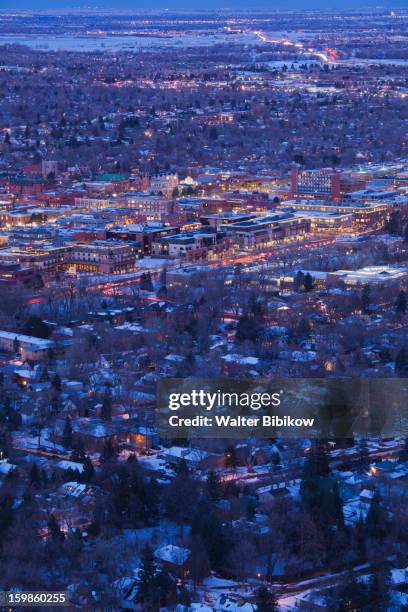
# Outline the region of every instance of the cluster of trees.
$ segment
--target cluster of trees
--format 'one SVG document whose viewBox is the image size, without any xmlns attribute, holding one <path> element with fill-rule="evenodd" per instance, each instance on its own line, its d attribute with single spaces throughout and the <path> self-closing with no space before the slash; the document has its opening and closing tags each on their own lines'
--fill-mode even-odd
<svg viewBox="0 0 408 612">
<path fill-rule="evenodd" d="M 306 292 L 310 292 L 314 286 L 314 280 L 311 274 L 307 271 L 305 275 L 302 271 L 298 271 L 295 277 L 294 282 L 294 290 L 298 291 L 302 290 Z"/>
<path fill-rule="evenodd" d="M 7 129 L 0 145 L 4 159 L 12 163 L 21 159 L 21 154 L 35 162 L 50 153 L 63 164 L 89 166 L 95 174 L 101 167 L 114 166 L 129 170 L 134 162 L 134 150 L 146 150 L 150 153 L 139 163 L 144 171 L 171 168 L 185 172 L 194 164 L 243 163 L 253 155 L 267 166 L 288 169 L 293 160 L 312 166 L 343 163 L 347 165 L 357 160 L 355 142 L 360 142 L 370 151 L 371 159 L 380 161 L 392 155 L 400 156 L 404 122 L 404 104 L 398 96 L 389 95 L 384 105 L 375 104 L 383 86 L 374 77 L 371 81 L 372 89 L 362 97 L 349 90 L 348 83 L 358 87 L 358 76 L 349 81 L 340 79 L 337 95 L 321 93 L 316 99 L 305 97 L 299 92 L 291 97 L 278 89 L 242 91 L 234 69 L 236 63 L 256 71 L 249 46 L 218 46 L 198 51 L 192 47 L 177 55 L 173 50 L 147 50 L 144 59 L 127 54 L 113 66 L 101 59 L 96 81 L 92 58 L 68 62 L 60 55 L 56 66 L 51 56 L 33 50 L 22 56 L 19 50 L 7 53 L 11 64 L 45 66 L 48 70 L 31 73 L 14 72 L 1 77 L 2 120 Z M 207 82 L 199 93 L 186 86 L 181 98 L 171 88 L 154 90 L 143 87 L 144 78 L 166 83 L 171 77 L 183 82 L 187 69 L 194 78 Z M 209 126 L 207 121 L 197 121 L 197 110 L 218 115 L 226 106 L 238 112 L 233 122 Z M 330 79 L 336 84 L 336 68 L 302 65 L 301 70 L 313 73 L 317 78 Z M 176 108 L 183 113 L 183 120 L 168 122 L 168 116 Z M 283 79 L 290 62 L 282 70 L 271 73 L 271 79 Z M 293 141 L 293 131 L 303 135 L 301 151 Z M 395 67 L 383 67 L 382 76 L 389 72 L 390 82 L 395 74 Z M 272 59 L 280 58 L 280 49 L 276 48 L 269 54 Z M 29 100 L 24 94 L 26 86 L 33 92 Z M 134 83 L 140 83 L 135 99 Z M 218 86 L 220 81 L 227 83 L 221 91 Z M 116 164 L 106 161 L 114 156 Z M 355 120 L 350 124 L 350 111 Z M 50 89 L 51 78 L 55 86 Z"/>
<path fill-rule="evenodd" d="M 3 437 L 7 435 L 6 433 L 19 428 L 22 424 L 22 418 L 20 413 L 13 407 L 12 402 L 10 397 L 7 393 L 4 398 L 0 407 L 0 431 L 3 431 L 4 433 Z M 0 391 L 2 387 L 1 378 L 0 378 Z"/>
<path fill-rule="evenodd" d="M 147 612 L 154 612 L 162 607 L 174 606 L 178 603 L 189 606 L 190 600 L 189 592 L 185 589 L 178 587 L 175 579 L 171 577 L 169 573 L 159 567 L 152 550 L 148 543 L 144 548 L 141 555 L 141 562 L 138 577 L 138 588 L 136 598 L 136 602 L 143 605 L 143 609 Z"/>
<path fill-rule="evenodd" d="M 105 511 L 105 520 L 118 528 L 131 527 L 137 527 L 155 524 L 159 516 L 159 505 L 160 497 L 158 484 L 154 478 L 150 478 L 144 475 L 137 462 L 133 460 L 119 467 L 106 485 L 108 495 L 104 501 Z"/>
<path fill-rule="evenodd" d="M 146 273 L 143 272 L 140 278 L 140 289 L 146 291 L 151 292 L 155 289 L 154 288 L 150 271 Z"/>
<path fill-rule="evenodd" d="M 47 568 L 47 574 L 57 585 L 82 573 L 94 583 L 96 579 L 85 567 L 92 555 L 100 564 L 99 574 L 106 576 L 97 586 L 114 601 L 114 595 L 105 578 L 109 576 L 111 585 L 121 574 L 124 558 L 118 562 L 115 550 L 107 551 L 109 539 L 125 529 L 135 529 L 159 525 L 166 519 L 178 525 L 180 542 L 191 550 L 190 577 L 195 588 L 213 571 L 243 580 L 253 577 L 255 567 L 264 567 L 265 575 L 272 581 L 276 562 L 283 563 L 288 579 L 301 577 L 305 572 L 320 571 L 323 567 L 335 569 L 368 561 L 376 563 L 388 552 L 397 551 L 405 540 L 400 531 L 404 524 L 402 515 L 398 513 L 398 524 L 388 516 L 388 509 L 378 492 L 374 495 L 367 517 L 353 526 L 345 525 L 339 488 L 330 466 L 330 457 L 323 440 L 315 442 L 307 456 L 302 473 L 299 504 L 288 498 L 277 499 L 271 504 L 261 505 L 255 496 L 239 487 L 232 481 L 222 481 L 214 471 L 209 471 L 205 480 L 199 479 L 190 471 L 185 461 L 178 463 L 175 477 L 165 486 L 157 484 L 132 455 L 126 463 L 119 462 L 113 447 L 104 449 L 97 472 L 66 424 L 73 458 L 88 467 L 83 474 L 66 474 L 67 480 L 81 480 L 95 486 L 98 493 L 90 521 L 86 547 L 80 533 L 72 528 L 67 534 L 54 514 L 50 511 L 46 524 L 48 536 L 46 541 L 38 540 L 37 534 L 44 525 L 44 512 L 49 494 L 57 488 L 62 477 L 40 470 L 34 462 L 25 481 L 18 473 L 8 476 L 0 496 L 0 571 L 8 561 L 13 569 L 21 557 L 30 564 L 30 555 L 37 555 L 38 567 L 31 576 L 15 568 L 14 583 L 26 587 L 37 581 L 36 586 L 46 584 L 48 579 L 41 576 L 42 568 Z M 184 602 L 186 606 L 191 596 L 178 586 L 172 577 L 158 567 L 151 549 L 142 550 L 138 592 L 148 609 L 156 610 L 158 605 L 173 605 Z M 386 598 L 385 582 L 379 576 L 368 586 L 360 587 L 353 582 L 336 597 L 333 609 L 340 609 L 350 599 L 358 609 L 358 601 L 374 602 L 375 592 Z M 269 531 L 259 536 L 253 529 L 235 524 L 235 520 L 254 521 L 257 509 L 268 517 Z M 276 598 L 270 589 L 263 587 L 256 592 L 255 597 L 259 610 L 276 610 Z M 366 469 L 368 458 L 364 440 L 359 451 L 360 469 Z M 100 560 L 100 546 L 115 558 L 116 568 L 107 559 Z M 23 520 L 24 550 L 23 541 L 15 532 Z M 14 505 L 17 490 L 22 498 L 20 505 Z M 10 547 L 11 537 L 17 539 L 16 548 Z M 10 570 L 5 571 L 5 581 L 11 581 Z M 234 457 L 233 447 L 229 446 L 226 452 Z M 401 461 L 408 456 L 405 448 L 401 454 Z M 2 542 L 8 557 L 1 555 Z"/>
<path fill-rule="evenodd" d="M 390 576 L 385 567 L 374 572 L 368 582 L 351 575 L 348 578 L 346 585 L 340 591 L 337 596 L 333 601 L 333 609 L 337 612 L 345 612 L 348 610 L 364 610 L 368 612 L 376 612 L 380 610 L 384 610 L 393 609 L 394 606 L 391 599 L 390 586 Z"/>
<path fill-rule="evenodd" d="M 319 538 L 323 545 L 327 563 L 340 563 L 343 555 L 353 556 L 356 561 L 365 561 L 369 559 L 376 563 L 381 556 L 381 548 L 387 538 L 389 543 L 392 538 L 392 525 L 382 498 L 377 489 L 374 493 L 365 521 L 361 516 L 355 527 L 345 526 L 342 503 L 338 484 L 331 472 L 326 448 L 323 441 L 314 441 L 305 463 L 301 485 L 301 504 L 303 509 L 310 517 L 319 533 Z M 360 451 L 360 469 L 366 470 L 368 461 L 366 448 L 363 442 Z M 333 541 L 339 542 L 339 548 L 333 560 L 332 551 Z"/>
</svg>

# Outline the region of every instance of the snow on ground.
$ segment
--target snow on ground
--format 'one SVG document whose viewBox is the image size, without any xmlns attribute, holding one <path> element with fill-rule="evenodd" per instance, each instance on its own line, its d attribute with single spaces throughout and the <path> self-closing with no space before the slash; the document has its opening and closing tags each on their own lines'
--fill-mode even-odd
<svg viewBox="0 0 408 612">
<path fill-rule="evenodd" d="M 210 576 L 203 581 L 203 586 L 208 588 L 227 589 L 232 587 L 236 587 L 241 583 L 231 580 L 225 579 L 215 576 Z"/>
<path fill-rule="evenodd" d="M 145 257 L 137 262 L 138 269 L 139 268 L 143 269 L 158 268 L 164 268 L 169 266 L 169 260 L 167 259 L 161 258 L 157 258 Z"/>
<path fill-rule="evenodd" d="M 139 455 L 138 458 L 138 462 L 146 468 L 159 473 L 170 477 L 174 477 L 174 472 L 172 469 L 168 468 L 165 459 L 156 455 Z"/>
<path fill-rule="evenodd" d="M 283 597 L 278 600 L 278 603 L 279 611 L 284 612 L 290 612 L 294 610 L 296 610 L 297 606 L 296 605 L 296 596 L 290 596 L 286 597 Z"/>
<path fill-rule="evenodd" d="M 5 461 L 1 461 L 0 464 L 0 474 L 4 474 L 3 475 L 7 474 L 11 471 L 16 468 L 16 466 Z"/>
<path fill-rule="evenodd" d="M 84 466 L 82 463 L 66 460 L 60 460 L 56 465 L 57 468 L 64 470 L 72 470 L 77 471 L 81 474 L 84 470 Z"/>
<path fill-rule="evenodd" d="M 50 440 L 50 431 L 46 429 L 41 431 L 40 440 L 36 434 L 31 435 L 27 433 L 15 433 L 13 436 L 13 446 L 29 449 L 38 450 L 38 449 L 45 450 L 52 453 L 61 453 L 66 454 L 66 451 L 63 446 Z"/>
<path fill-rule="evenodd" d="M 391 582 L 394 584 L 408 584 L 408 567 L 400 569 L 392 569 L 391 572 Z"/>
</svg>

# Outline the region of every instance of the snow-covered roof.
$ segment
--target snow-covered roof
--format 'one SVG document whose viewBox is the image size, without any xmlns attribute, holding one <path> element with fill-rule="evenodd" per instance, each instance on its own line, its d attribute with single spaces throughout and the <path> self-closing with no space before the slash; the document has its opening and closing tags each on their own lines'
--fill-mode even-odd
<svg viewBox="0 0 408 612">
<path fill-rule="evenodd" d="M 365 500 L 372 500 L 375 495 L 375 491 L 367 489 L 363 489 L 360 494 L 360 499 Z"/>
<path fill-rule="evenodd" d="M 182 362 L 185 360 L 185 357 L 181 355 L 173 354 L 168 354 L 165 358 L 165 360 L 170 361 L 181 363 Z"/>
<path fill-rule="evenodd" d="M 161 547 L 155 551 L 155 557 L 160 560 L 166 562 L 171 563 L 175 565 L 183 565 L 187 560 L 190 556 L 191 552 L 189 549 L 180 547 L 175 545 L 170 544 Z"/>
<path fill-rule="evenodd" d="M 190 449 L 183 447 L 174 446 L 166 449 L 165 454 L 167 456 L 177 458 L 183 458 L 189 461 L 199 461 L 209 456 L 209 453 L 203 450 L 199 449 Z"/>
<path fill-rule="evenodd" d="M 7 474 L 12 470 L 16 468 L 16 466 L 7 462 L 3 461 L 4 462 L 0 462 L 0 474 Z"/>
<path fill-rule="evenodd" d="M 408 567 L 400 569 L 392 569 L 391 572 L 391 580 L 392 584 L 408 584 Z"/>
<path fill-rule="evenodd" d="M 360 500 L 352 500 L 343 505 L 343 511 L 345 523 L 346 525 L 350 525 L 357 524 L 361 518 L 362 519 L 365 520 L 367 516 L 369 509 L 369 504 L 365 503 Z"/>
<path fill-rule="evenodd" d="M 65 482 L 61 487 L 61 491 L 66 494 L 76 497 L 79 497 L 86 491 L 87 485 L 83 483 L 79 483 L 75 481 Z"/>
<path fill-rule="evenodd" d="M 224 594 L 222 594 L 218 600 L 218 609 L 223 612 L 255 612 L 257 609 L 257 607 L 249 602 L 240 602 L 235 598 L 229 597 Z"/>
<path fill-rule="evenodd" d="M 249 365 L 253 366 L 258 364 L 260 360 L 256 357 L 248 356 L 244 356 L 237 354 L 227 354 L 229 355 L 222 356 L 221 359 L 229 363 L 239 363 L 243 365 Z"/>
<path fill-rule="evenodd" d="M 38 349 L 47 349 L 56 345 L 53 341 L 40 338 L 17 333 L 0 330 L 0 339 L 8 340 L 12 341 L 16 341 L 23 344 L 30 345 Z"/>
<path fill-rule="evenodd" d="M 71 469 L 72 470 L 76 470 L 81 473 L 83 472 L 84 468 L 83 464 L 78 462 L 70 461 L 66 460 L 62 460 L 56 464 L 56 467 L 60 469 L 65 470 Z"/>
<path fill-rule="evenodd" d="M 38 379 L 40 375 L 39 371 L 35 371 L 27 369 L 16 369 L 13 374 L 22 378 L 33 379 Z"/>
</svg>

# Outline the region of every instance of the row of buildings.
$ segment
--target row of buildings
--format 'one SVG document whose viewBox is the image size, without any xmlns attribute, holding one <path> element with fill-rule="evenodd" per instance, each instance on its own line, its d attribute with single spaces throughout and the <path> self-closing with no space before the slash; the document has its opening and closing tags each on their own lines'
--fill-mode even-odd
<svg viewBox="0 0 408 612">
<path fill-rule="evenodd" d="M 36 194 L 24 195 L 14 186 L 20 181 L 39 181 L 44 179 L 18 178 L 6 180 L 0 202 L 0 278 L 3 283 L 25 282 L 38 273 L 48 278 L 58 273 L 81 274 L 120 274 L 138 271 L 138 259 L 149 257 L 185 262 L 226 257 L 241 251 L 250 252 L 292 242 L 301 242 L 314 236 L 354 236 L 383 229 L 394 214 L 406 218 L 408 202 L 404 169 L 384 167 L 342 173 L 329 169 L 307 171 L 295 166 L 288 180 L 269 177 L 257 180 L 240 175 L 206 174 L 192 180 L 190 176 L 181 183 L 176 174 L 163 174 L 152 177 L 144 184 L 144 176 L 127 177 L 123 175 L 109 173 L 92 180 L 77 183 L 64 177 L 53 183 L 54 192 L 50 192 L 48 182 Z M 187 184 L 196 193 L 188 196 L 180 195 L 179 186 Z M 48 175 L 58 171 L 53 165 Z"/>
</svg>

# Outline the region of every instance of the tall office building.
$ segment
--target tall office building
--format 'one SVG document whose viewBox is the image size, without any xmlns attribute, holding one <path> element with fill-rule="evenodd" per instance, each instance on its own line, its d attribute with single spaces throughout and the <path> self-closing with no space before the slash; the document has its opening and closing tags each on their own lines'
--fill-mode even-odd
<svg viewBox="0 0 408 612">
<path fill-rule="evenodd" d="M 341 195 L 340 186 L 340 173 L 330 168 L 314 170 L 301 170 L 298 166 L 294 166 L 291 171 L 291 195 L 295 197 L 309 197 L 328 198 L 334 200 L 339 200 Z"/>
</svg>

